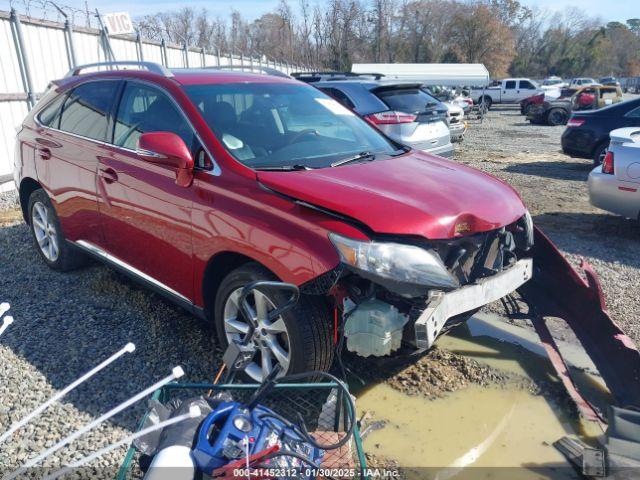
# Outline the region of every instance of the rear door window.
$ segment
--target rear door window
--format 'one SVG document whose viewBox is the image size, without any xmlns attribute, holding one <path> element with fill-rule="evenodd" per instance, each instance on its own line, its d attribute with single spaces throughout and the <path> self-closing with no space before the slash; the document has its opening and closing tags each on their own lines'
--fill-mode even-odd
<svg viewBox="0 0 640 480">
<path fill-rule="evenodd" d="M 127 83 L 121 99 L 116 118 L 113 139 L 115 145 L 134 150 L 137 146 L 138 140 L 143 133 L 152 132 L 171 132 L 177 134 L 189 148 L 193 149 L 195 141 L 195 136 L 192 128 L 181 113 L 166 94 L 155 88 L 146 85 L 134 83 Z"/>
<path fill-rule="evenodd" d="M 74 89 L 66 99 L 61 113 L 59 129 L 70 133 L 95 140 L 104 141 L 106 137 L 110 111 L 112 106 L 112 102 L 116 95 L 119 84 L 117 81 L 97 81 L 81 85 Z"/>
<path fill-rule="evenodd" d="M 505 85 L 505 89 L 515 89 L 516 87 L 516 81 L 507 81 Z"/>
<path fill-rule="evenodd" d="M 429 95 L 418 87 L 414 88 L 405 88 L 379 89 L 374 92 L 391 110 L 409 113 L 421 113 L 438 103 L 436 99 Z"/>
</svg>

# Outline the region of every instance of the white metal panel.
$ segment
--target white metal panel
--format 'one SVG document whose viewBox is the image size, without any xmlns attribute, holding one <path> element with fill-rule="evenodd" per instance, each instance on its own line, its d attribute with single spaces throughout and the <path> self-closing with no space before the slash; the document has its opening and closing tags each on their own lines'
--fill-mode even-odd
<svg viewBox="0 0 640 480">
<path fill-rule="evenodd" d="M 182 49 L 171 47 L 167 47 L 168 66 L 171 68 L 184 68 L 184 52 Z"/>
<path fill-rule="evenodd" d="M 110 41 L 112 49 L 114 53 L 115 59 L 119 61 L 130 60 L 136 61 L 139 60 L 137 50 L 137 46 L 135 41 L 122 39 L 118 38 L 111 38 Z"/>
<path fill-rule="evenodd" d="M 105 60 L 105 56 L 100 41 L 99 35 L 90 33 L 80 32 L 74 32 L 74 43 L 76 56 L 76 60 L 79 65 L 106 61 Z"/>
<path fill-rule="evenodd" d="M 215 55 L 211 54 L 206 54 L 205 57 L 205 66 L 217 66 L 217 58 Z"/>
<path fill-rule="evenodd" d="M 160 45 L 144 43 L 143 41 L 142 47 L 143 57 L 145 61 L 155 62 L 162 65 L 162 50 Z"/>
<path fill-rule="evenodd" d="M 22 22 L 22 29 L 27 57 L 29 62 L 29 67 L 33 84 L 33 88 L 35 92 L 40 93 L 44 91 L 51 80 L 57 79 L 63 77 L 68 71 L 70 67 L 67 56 L 64 35 L 64 31 L 61 29 L 53 28 Z"/>
<path fill-rule="evenodd" d="M 8 19 L 0 19 L 0 93 L 17 93 L 24 92 L 16 51 L 12 36 L 10 23 Z"/>
<path fill-rule="evenodd" d="M 197 68 L 202 67 L 202 54 L 199 52 L 195 52 L 190 50 L 188 53 L 189 62 L 189 66 L 192 68 Z"/>
<path fill-rule="evenodd" d="M 420 81 L 427 84 L 437 84 L 458 86 L 458 85 L 481 86 L 487 85 L 490 81 L 489 72 L 483 64 L 449 64 L 445 63 L 437 64 L 429 64 L 425 63 L 419 64 L 360 64 L 354 63 L 352 66 L 352 72 L 357 73 L 383 73 L 386 77 L 393 78 Z"/>
<path fill-rule="evenodd" d="M 9 102 L 0 102 L 0 176 L 13 172 L 13 160 L 16 135 L 16 129 L 22 122 L 28 113 L 26 101 L 13 101 Z"/>
</svg>

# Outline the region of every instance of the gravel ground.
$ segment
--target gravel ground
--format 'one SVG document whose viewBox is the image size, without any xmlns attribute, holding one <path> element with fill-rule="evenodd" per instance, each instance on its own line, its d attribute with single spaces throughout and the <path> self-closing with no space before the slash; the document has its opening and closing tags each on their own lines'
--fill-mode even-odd
<svg viewBox="0 0 640 480">
<path fill-rule="evenodd" d="M 636 343 L 640 343 L 640 323 L 636 314 L 640 309 L 640 258 L 637 253 L 640 242 L 640 223 L 613 215 L 589 205 L 586 180 L 593 166 L 590 160 L 573 159 L 561 153 L 560 140 L 564 127 L 537 126 L 527 123 L 517 107 L 501 107 L 495 106 L 481 125 L 471 125 L 464 141 L 457 147 L 456 160 L 501 178 L 511 184 L 520 194 L 532 213 L 535 223 L 545 231 L 576 266 L 583 257 L 592 265 L 600 277 L 609 310 L 614 318 Z"/>
<path fill-rule="evenodd" d="M 13 224 L 0 229 L 0 301 L 9 301 L 15 321 L 0 339 L 0 432 L 72 381 L 131 341 L 137 345 L 136 352 L 127 355 L 67 396 L 63 404 L 54 406 L 39 419 L 15 434 L 12 440 L 0 445 L 0 471 L 20 465 L 27 459 L 156 381 L 170 374 L 173 366 L 182 365 L 190 382 L 211 380 L 217 362 L 209 341 L 209 332 L 203 323 L 161 300 L 153 294 L 138 288 L 110 269 L 96 265 L 68 274 L 61 274 L 48 269 L 36 254 L 27 226 L 14 220 Z M 122 413 L 98 430 L 74 443 L 45 464 L 52 466 L 79 458 L 116 439 L 135 428 L 145 406 L 144 402 Z M 119 450 L 95 463 L 107 477 L 113 478 L 114 469 L 123 459 L 125 451 Z"/>
<path fill-rule="evenodd" d="M 36 254 L 27 228 L 22 222 L 12 194 L 2 194 L 0 198 L 0 301 L 10 301 L 15 321 L 0 339 L 0 432 L 73 380 L 130 341 L 137 345 L 136 352 L 126 356 L 71 394 L 0 447 L 0 472 L 20 465 L 43 449 L 169 373 L 174 365 L 183 365 L 187 381 L 210 381 L 219 359 L 211 348 L 207 326 L 149 292 L 139 288 L 108 268 L 96 264 L 72 273 L 62 274 L 49 270 Z M 600 273 L 611 310 L 636 341 L 640 340 L 640 330 L 634 315 L 640 301 L 640 262 L 632 250 L 637 250 L 639 227 L 635 224 L 589 207 L 584 181 L 591 167 L 587 161 L 570 159 L 559 153 L 559 139 L 562 128 L 531 126 L 513 109 L 497 108 L 492 110 L 482 125 L 473 125 L 463 143 L 458 146 L 457 160 L 494 174 L 512 183 L 520 192 L 535 216 L 535 220 L 571 258 L 586 257 Z M 144 403 L 140 403 L 49 459 L 46 465 L 51 467 L 77 459 L 133 430 L 144 409 Z M 124 454 L 122 449 L 102 458 L 91 473 L 112 477 Z M 429 373 L 429 378 L 441 378 L 432 374 L 442 362 L 446 378 L 459 378 L 451 366 L 459 363 L 467 370 L 470 363 L 435 360 L 419 372 L 409 371 L 408 375 Z M 430 393 L 450 390 L 450 385 L 438 385 L 428 381 Z M 478 367 L 480 379 L 474 374 L 464 381 L 483 383 L 482 367 Z"/>
<path fill-rule="evenodd" d="M 13 190 L 12 191 L 0 193 L 0 211 L 4 211 L 16 208 L 19 204 L 17 193 L 17 191 Z"/>
</svg>

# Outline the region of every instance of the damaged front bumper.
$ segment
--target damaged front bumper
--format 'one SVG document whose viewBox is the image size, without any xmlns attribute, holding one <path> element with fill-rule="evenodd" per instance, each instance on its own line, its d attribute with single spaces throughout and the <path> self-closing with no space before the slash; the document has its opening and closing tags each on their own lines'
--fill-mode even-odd
<svg viewBox="0 0 640 480">
<path fill-rule="evenodd" d="M 529 257 L 518 261 L 507 269 L 488 277 L 482 278 L 473 284 L 467 285 L 451 292 L 431 291 L 426 308 L 414 323 L 416 348 L 429 350 L 448 320 L 460 314 L 474 310 L 499 299 L 513 292 L 531 279 L 533 270 L 533 261 Z"/>
</svg>

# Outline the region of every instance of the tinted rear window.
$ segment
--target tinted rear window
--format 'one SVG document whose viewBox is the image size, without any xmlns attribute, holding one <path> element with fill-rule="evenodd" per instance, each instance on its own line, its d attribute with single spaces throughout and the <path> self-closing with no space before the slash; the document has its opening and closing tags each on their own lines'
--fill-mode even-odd
<svg viewBox="0 0 640 480">
<path fill-rule="evenodd" d="M 84 84 L 74 89 L 65 101 L 60 120 L 60 130 L 75 134 L 84 137 L 105 141 L 108 123 L 108 113 L 111 107 L 112 101 L 115 98 L 119 82 L 111 81 L 97 81 Z"/>
<path fill-rule="evenodd" d="M 399 111 L 409 113 L 418 113 L 423 112 L 428 108 L 438 104 L 437 100 L 419 88 L 394 88 L 396 89 L 380 90 L 375 91 L 376 96 L 382 100 L 391 110 Z"/>
<path fill-rule="evenodd" d="M 66 97 L 65 95 L 60 95 L 51 102 L 42 110 L 38 116 L 38 120 L 42 125 L 58 129 L 59 125 L 59 119 L 62 106 Z"/>
</svg>

